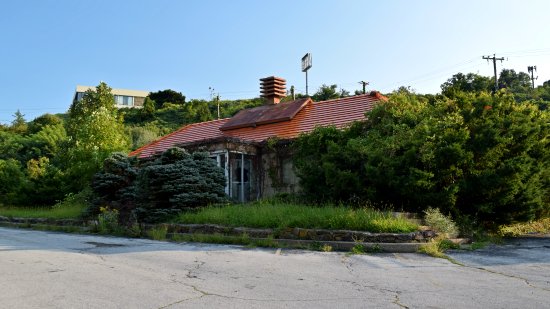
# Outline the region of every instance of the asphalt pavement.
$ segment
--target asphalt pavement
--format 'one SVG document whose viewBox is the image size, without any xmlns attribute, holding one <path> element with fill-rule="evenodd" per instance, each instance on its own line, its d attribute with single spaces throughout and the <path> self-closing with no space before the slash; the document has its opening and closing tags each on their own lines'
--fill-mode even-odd
<svg viewBox="0 0 550 309">
<path fill-rule="evenodd" d="M 420 254 L 394 254 L 350 255 L 340 252 L 316 252 L 296 250 L 247 248 L 234 246 L 160 242 L 150 240 L 68 234 L 4 228 L 0 228 L 0 308 L 283 308 L 550 308 L 550 238 L 517 240 L 471 252 L 453 251 L 449 255 L 462 265 Z"/>
</svg>

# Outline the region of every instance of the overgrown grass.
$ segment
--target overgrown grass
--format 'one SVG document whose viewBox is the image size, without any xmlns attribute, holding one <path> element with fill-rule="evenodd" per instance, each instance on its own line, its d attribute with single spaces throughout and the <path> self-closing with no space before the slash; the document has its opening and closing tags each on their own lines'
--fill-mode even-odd
<svg viewBox="0 0 550 309">
<path fill-rule="evenodd" d="M 544 218 L 536 221 L 525 223 L 520 223 L 508 225 L 503 226 L 499 227 L 498 234 L 501 236 L 508 236 L 515 237 L 528 234 L 550 234 L 550 218 Z"/>
<path fill-rule="evenodd" d="M 0 216 L 10 217 L 27 218 L 37 218 L 60 219 L 78 219 L 81 215 L 85 209 L 85 205 L 80 205 L 62 205 L 51 207 L 42 207 L 38 208 L 26 207 L 0 207 Z"/>
<path fill-rule="evenodd" d="M 277 229 L 298 227 L 303 228 L 334 229 L 339 229 L 376 232 L 389 232 L 398 233 L 411 232 L 417 230 L 418 226 L 405 218 L 395 217 L 389 212 L 384 212 L 366 208 L 353 209 L 340 206 L 329 205 L 318 207 L 285 203 L 263 203 L 216 206 L 212 206 L 200 209 L 195 212 L 189 212 L 179 215 L 175 221 L 179 223 L 210 224 L 217 224 L 226 226 L 258 228 L 272 228 Z"/>
</svg>

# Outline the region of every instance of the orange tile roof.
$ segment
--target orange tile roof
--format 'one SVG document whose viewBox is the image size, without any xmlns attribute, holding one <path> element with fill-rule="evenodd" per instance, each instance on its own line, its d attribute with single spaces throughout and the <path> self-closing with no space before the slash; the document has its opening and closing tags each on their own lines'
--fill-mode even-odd
<svg viewBox="0 0 550 309">
<path fill-rule="evenodd" d="M 304 107 L 311 102 L 312 102 L 310 98 L 304 98 L 293 101 L 275 104 L 270 104 L 248 109 L 242 110 L 232 117 L 230 120 L 219 128 L 223 131 L 246 127 L 254 127 L 265 124 L 286 121 L 290 120 Z"/>
<path fill-rule="evenodd" d="M 163 137 L 158 140 L 129 153 L 129 156 L 147 157 L 164 151 L 175 146 L 195 143 L 224 138 L 236 139 L 246 142 L 261 142 L 273 137 L 284 139 L 296 138 L 299 134 L 311 132 L 315 127 L 333 125 L 339 128 L 345 127 L 355 121 L 364 119 L 367 111 L 371 110 L 376 102 L 387 99 L 376 91 L 369 94 L 355 96 L 332 100 L 317 102 L 308 101 L 306 105 L 290 120 L 273 123 L 262 124 L 254 127 L 241 127 L 233 129 L 219 130 L 223 125 L 229 122 L 231 118 L 217 120 L 187 125 Z"/>
</svg>

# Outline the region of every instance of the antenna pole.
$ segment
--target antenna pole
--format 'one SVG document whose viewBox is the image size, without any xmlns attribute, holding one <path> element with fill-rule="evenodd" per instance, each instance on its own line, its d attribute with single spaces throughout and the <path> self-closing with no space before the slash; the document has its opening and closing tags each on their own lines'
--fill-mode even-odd
<svg viewBox="0 0 550 309">
<path fill-rule="evenodd" d="M 494 69 L 495 87 L 495 92 L 498 91 L 498 81 L 497 76 L 496 61 L 498 60 L 502 62 L 504 59 L 503 57 L 497 58 L 496 59 L 496 54 L 492 54 L 494 55 L 492 57 L 488 56 L 483 56 L 482 59 L 486 59 L 487 61 L 491 60 L 493 61 Z"/>
<path fill-rule="evenodd" d="M 307 70 L 305 71 L 306 75 L 306 96 L 308 96 L 308 74 Z"/>
</svg>

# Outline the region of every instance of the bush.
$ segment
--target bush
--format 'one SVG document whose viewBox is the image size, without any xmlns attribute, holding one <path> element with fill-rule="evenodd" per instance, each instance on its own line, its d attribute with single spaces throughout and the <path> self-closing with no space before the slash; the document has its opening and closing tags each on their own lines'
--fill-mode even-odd
<svg viewBox="0 0 550 309">
<path fill-rule="evenodd" d="M 394 94 L 388 102 L 383 102 L 366 114 L 368 120 L 356 123 L 344 130 L 338 130 L 334 127 L 318 128 L 309 134 L 303 135 L 294 143 L 295 151 L 294 162 L 302 187 L 309 198 L 316 200 L 348 201 L 353 198 L 362 201 L 388 202 L 407 211 L 420 212 L 430 207 L 436 207 L 456 218 L 466 216 L 486 226 L 495 226 L 505 223 L 530 220 L 550 213 L 550 139 L 550 113 L 529 102 L 516 103 L 513 97 L 505 92 L 500 92 L 493 96 L 488 93 L 454 93 L 453 100 L 440 96 L 428 98 L 415 94 L 399 92 Z"/>
<path fill-rule="evenodd" d="M 437 208 L 429 208 L 424 211 L 425 217 L 424 216 L 425 223 L 431 227 L 437 232 L 441 234 L 447 238 L 455 238 L 458 234 L 458 229 L 451 217 L 443 215 Z"/>
<path fill-rule="evenodd" d="M 158 222 L 178 213 L 183 209 L 204 206 L 225 201 L 225 177 L 223 169 L 219 168 L 214 161 L 209 158 L 207 153 L 198 152 L 191 154 L 180 148 L 173 148 L 166 151 L 157 159 L 138 167 L 139 162 L 134 158 L 128 158 L 124 153 L 114 153 L 104 161 L 103 170 L 95 175 L 92 184 L 94 195 L 94 202 L 90 210 L 90 214 L 97 214 L 100 206 L 106 205 L 118 211 L 120 222 L 126 225 L 130 223 L 132 216 L 141 222 Z"/>
</svg>

